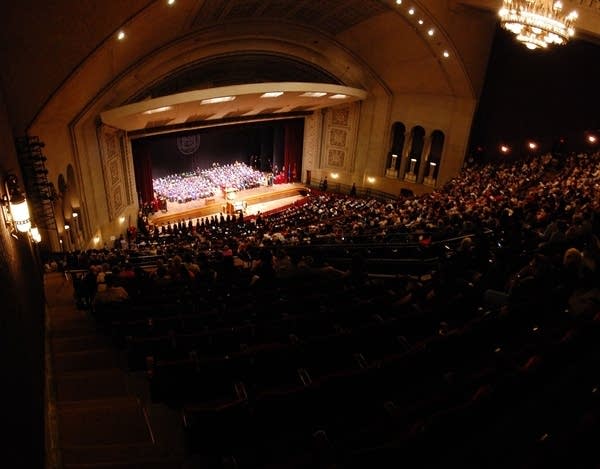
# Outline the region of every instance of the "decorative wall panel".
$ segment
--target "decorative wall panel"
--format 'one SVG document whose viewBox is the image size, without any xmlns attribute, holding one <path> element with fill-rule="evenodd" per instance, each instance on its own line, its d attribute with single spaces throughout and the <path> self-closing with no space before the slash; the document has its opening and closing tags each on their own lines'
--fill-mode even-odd
<svg viewBox="0 0 600 469">
<path fill-rule="evenodd" d="M 325 111 L 324 128 L 323 157 L 321 166 L 332 169 L 338 169 L 347 171 L 351 171 L 354 166 L 356 143 L 356 137 L 360 107 L 360 103 L 351 103 L 329 108 Z"/>
<path fill-rule="evenodd" d="M 126 174 L 127 162 L 126 164 L 127 152 L 124 144 L 125 138 L 125 131 L 118 129 L 114 129 L 103 125 L 98 128 L 98 137 L 101 156 L 102 167 L 109 217 L 111 221 L 122 212 L 127 204 L 131 202 L 131 194 L 127 194 L 126 188 L 129 187 Z"/>
</svg>

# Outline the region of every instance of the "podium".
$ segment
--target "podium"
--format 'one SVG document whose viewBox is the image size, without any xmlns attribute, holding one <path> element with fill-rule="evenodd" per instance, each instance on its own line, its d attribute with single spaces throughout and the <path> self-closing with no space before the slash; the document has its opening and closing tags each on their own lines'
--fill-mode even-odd
<svg viewBox="0 0 600 469">
<path fill-rule="evenodd" d="M 229 214 L 233 215 L 240 211 L 244 213 L 246 212 L 247 205 L 246 201 L 239 200 L 236 200 L 232 201 L 227 201 L 226 206 L 226 213 Z"/>
</svg>

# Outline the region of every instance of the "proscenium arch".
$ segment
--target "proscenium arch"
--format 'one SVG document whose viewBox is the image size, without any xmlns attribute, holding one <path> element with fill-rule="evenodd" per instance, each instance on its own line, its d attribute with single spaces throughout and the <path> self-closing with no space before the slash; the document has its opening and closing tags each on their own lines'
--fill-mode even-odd
<svg viewBox="0 0 600 469">
<path fill-rule="evenodd" d="M 235 31 L 220 25 L 195 34 L 186 40 L 169 46 L 154 54 L 144 57 L 118 77 L 100 94 L 93 99 L 99 100 L 110 91 L 112 99 L 102 106 L 108 108 L 120 106 L 143 94 L 143 90 L 148 90 L 193 68 L 229 57 L 254 56 L 272 57 L 305 65 L 327 77 L 329 83 L 337 83 L 368 90 L 380 88 L 389 96 L 390 92 L 374 71 L 365 63 L 330 37 L 311 29 L 297 25 L 288 25 L 284 28 L 268 23 L 261 24 L 259 33 L 251 25 L 238 24 Z"/>
<path fill-rule="evenodd" d="M 184 64 L 180 69 L 173 70 L 161 80 L 142 90 L 123 104 L 134 103 L 145 99 L 171 95 L 192 90 L 207 88 L 215 88 L 232 85 L 274 82 L 303 82 L 337 84 L 343 84 L 340 80 L 321 68 L 293 57 L 263 52 L 247 52 L 241 53 L 237 51 L 224 55 L 206 57 L 197 62 Z"/>
<path fill-rule="evenodd" d="M 334 42 L 327 50 L 332 57 L 322 53 L 314 42 L 307 40 L 305 45 L 275 37 L 246 38 L 242 41 L 234 41 L 229 37 L 215 42 L 208 41 L 200 47 L 194 42 L 195 48 L 176 47 L 175 50 L 163 51 L 138 63 L 138 68 L 129 70 L 127 74 L 117 78 L 110 87 L 102 90 L 70 124 L 71 131 L 74 141 L 72 147 L 75 151 L 73 157 L 76 166 L 82 167 L 82 186 L 98 194 L 102 192 L 101 181 L 94 177 L 100 170 L 86 169 L 84 166 L 101 168 L 100 152 L 92 138 L 95 134 L 98 123 L 98 115 L 104 110 L 131 100 L 132 97 L 141 95 L 155 85 L 166 82 L 172 74 L 188 68 L 190 63 L 206 63 L 227 56 L 236 56 L 250 52 L 271 57 L 282 57 L 313 67 L 316 74 L 333 76 L 347 72 L 349 67 L 359 71 L 347 75 L 345 80 L 337 79 L 337 81 L 353 84 L 362 82 L 361 87 L 370 92 L 362 108 L 366 107 L 373 120 L 381 120 L 374 127 L 382 129 L 385 118 L 387 117 L 391 98 L 390 93 L 365 64 Z M 96 207 L 83 208 L 89 213 L 92 220 L 106 220 L 100 222 L 104 237 L 117 233 L 120 227 L 113 222 L 108 221 L 105 208 L 95 203 Z M 384 137 L 387 135 L 374 133 L 357 140 L 357 152 L 360 146 L 367 148 L 364 152 L 385 155 Z M 133 217 L 137 216 L 137 207 L 130 206 L 124 213 Z M 340 56 L 346 66 L 341 69 L 339 65 Z M 92 223 L 92 232 L 96 232 L 96 223 Z M 318 43 L 322 45 L 324 38 L 320 35 Z M 131 172 L 129 179 L 134 181 L 134 176 Z M 131 156 L 130 141 L 128 150 Z"/>
</svg>

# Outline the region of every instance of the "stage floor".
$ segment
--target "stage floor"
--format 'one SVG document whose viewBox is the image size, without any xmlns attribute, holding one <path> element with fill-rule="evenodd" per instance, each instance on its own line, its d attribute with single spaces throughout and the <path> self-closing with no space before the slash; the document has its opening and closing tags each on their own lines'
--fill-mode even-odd
<svg viewBox="0 0 600 469">
<path fill-rule="evenodd" d="M 259 212 L 264 213 L 293 203 L 305 197 L 307 187 L 301 183 L 287 183 L 270 186 L 261 186 L 256 188 L 235 192 L 235 201 L 245 201 L 247 206 L 243 216 L 250 216 L 255 215 Z M 216 196 L 211 199 L 196 200 L 184 203 L 168 203 L 166 212 L 160 211 L 149 216 L 150 223 L 159 226 L 178 221 L 207 217 L 226 212 L 227 200 L 221 196 Z"/>
</svg>

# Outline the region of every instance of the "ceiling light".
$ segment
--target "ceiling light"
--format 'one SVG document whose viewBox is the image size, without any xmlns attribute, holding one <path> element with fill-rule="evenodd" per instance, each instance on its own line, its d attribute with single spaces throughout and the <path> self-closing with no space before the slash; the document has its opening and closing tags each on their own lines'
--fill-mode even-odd
<svg viewBox="0 0 600 469">
<path fill-rule="evenodd" d="M 444 51 L 443 54 L 444 57 L 447 58 L 448 58 L 450 54 L 449 53 L 448 51 Z"/>
<path fill-rule="evenodd" d="M 264 98 L 273 98 L 278 97 L 284 94 L 284 92 L 280 91 L 274 91 L 270 92 L 266 92 L 264 93 L 259 97 Z"/>
<path fill-rule="evenodd" d="M 431 29 L 429 29 L 427 33 L 428 33 L 429 36 L 433 36 L 435 31 L 434 30 L 432 27 Z"/>
<path fill-rule="evenodd" d="M 118 32 L 117 37 L 118 40 L 123 40 L 125 37 L 125 32 L 122 30 Z"/>
<path fill-rule="evenodd" d="M 201 100 L 200 104 L 204 105 L 205 104 L 212 104 L 226 102 L 235 100 L 237 98 L 234 96 L 224 96 L 222 97 L 218 97 L 205 99 Z"/>
<path fill-rule="evenodd" d="M 157 108 L 148 110 L 143 112 L 143 114 L 148 114 L 146 115 L 157 113 L 164 112 L 169 110 L 172 109 L 172 106 L 164 106 Z"/>
<path fill-rule="evenodd" d="M 305 92 L 300 95 L 300 96 L 305 97 L 311 97 L 316 98 L 325 96 L 328 93 L 324 92 Z"/>
<path fill-rule="evenodd" d="M 415 9 L 414 8 L 410 8 L 408 11 L 409 14 L 412 15 L 415 13 Z"/>
<path fill-rule="evenodd" d="M 343 94 L 335 94 L 328 97 L 331 99 L 344 99 L 348 97 L 347 95 Z"/>
<path fill-rule="evenodd" d="M 402 0 L 396 0 L 396 4 L 401 5 L 402 4 Z"/>
<path fill-rule="evenodd" d="M 517 40 L 521 42 L 529 49 L 546 48 L 551 44 L 565 44 L 575 32 L 571 24 L 579 17 L 576 11 L 572 11 L 568 14 L 563 13 L 563 5 L 562 1 L 542 0 L 503 0 L 503 6 L 498 12 L 502 27 L 514 34 Z"/>
<path fill-rule="evenodd" d="M 421 19 L 419 19 L 418 22 L 419 25 L 423 25 L 424 21 Z"/>
<path fill-rule="evenodd" d="M 173 5 L 175 2 L 175 0 L 167 0 L 167 4 L 169 5 Z"/>
</svg>

